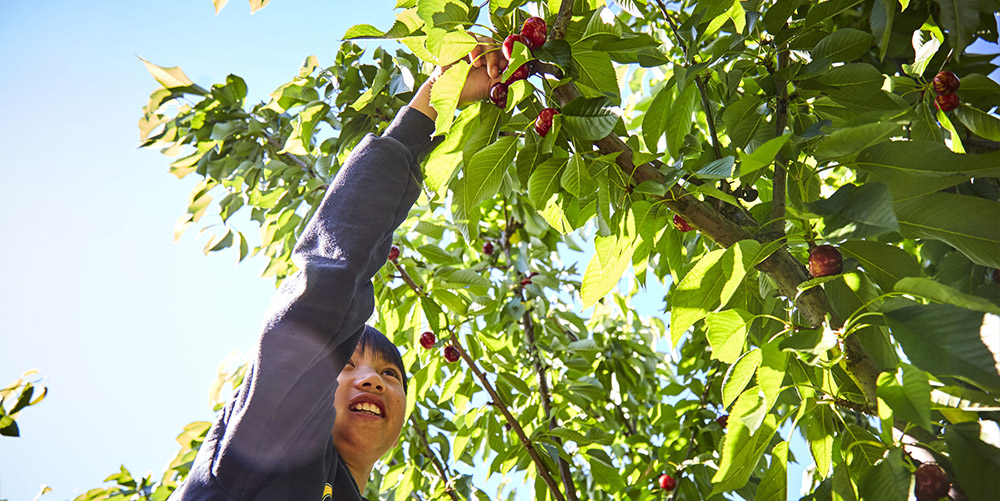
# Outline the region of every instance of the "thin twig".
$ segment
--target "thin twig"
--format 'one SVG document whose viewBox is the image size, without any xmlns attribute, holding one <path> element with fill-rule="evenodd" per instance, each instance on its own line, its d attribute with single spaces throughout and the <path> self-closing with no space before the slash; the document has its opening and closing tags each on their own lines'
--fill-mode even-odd
<svg viewBox="0 0 1000 501">
<path fill-rule="evenodd" d="M 426 297 L 427 295 L 413 280 L 399 263 L 395 261 L 392 261 L 393 265 L 400 274 L 400 278 L 415 292 L 422 297 Z"/>
<path fill-rule="evenodd" d="M 714 367 L 711 373 L 706 375 L 704 388 L 700 401 L 699 409 L 705 408 L 708 402 L 709 394 L 712 382 L 719 370 L 719 362 L 715 362 Z M 695 439 L 698 429 L 696 426 L 692 426 L 688 445 L 684 461 L 682 461 L 682 464 L 690 459 L 694 449 Z M 667 501 L 673 501 L 678 491 L 675 489 L 671 494 Z M 680 469 L 676 472 L 678 478 L 674 480 L 680 480 L 680 474 L 684 470 Z"/>
<path fill-rule="evenodd" d="M 522 317 L 522 322 L 527 338 L 529 352 L 532 356 L 534 366 L 539 382 L 539 390 L 545 415 L 548 422 L 548 427 L 551 431 L 557 427 L 557 421 L 551 406 L 551 400 L 546 375 L 535 339 L 535 328 L 530 311 L 525 311 Z M 569 501 L 577 501 L 576 492 L 568 462 L 560 454 L 559 459 L 560 475 Z M 554 437 L 554 441 L 562 448 L 563 442 L 559 437 Z"/>
<path fill-rule="evenodd" d="M 775 238 L 781 238 L 785 235 L 786 196 L 787 170 L 788 160 L 779 152 L 776 159 L 772 181 L 772 208 L 771 212 L 772 228 Z M 786 126 L 788 115 L 787 111 L 788 101 L 787 83 L 782 78 L 776 78 L 777 93 L 776 114 L 775 120 L 776 136 L 782 135 Z M 789 63 L 789 52 L 787 48 L 779 52 L 777 60 L 776 73 L 786 68 Z"/>
<path fill-rule="evenodd" d="M 544 462 L 539 455 L 530 439 L 526 435 L 523 428 L 512 414 L 505 403 L 479 368 L 461 345 L 455 332 L 451 331 L 452 346 L 459 352 L 460 356 L 470 368 L 492 399 L 493 404 L 501 411 L 507 422 L 515 432 L 534 463 L 539 474 L 547 485 L 557 501 L 566 501 L 552 478 Z M 423 294 L 412 280 L 407 280 L 408 276 L 404 275 L 404 281 L 418 294 Z M 396 264 L 397 269 L 402 269 Z"/>
<path fill-rule="evenodd" d="M 558 486 L 549 473 L 548 469 L 532 443 L 517 420 L 511 413 L 506 404 L 483 373 L 464 349 L 458 341 L 456 334 L 451 332 L 452 344 L 458 351 L 461 357 L 473 372 L 483 387 L 491 397 L 494 404 L 502 413 L 526 449 L 530 457 L 535 464 L 538 473 L 549 488 L 554 498 L 558 501 L 566 501 L 559 489 Z"/>
<path fill-rule="evenodd" d="M 453 501 L 460 501 L 460 497 L 456 493 L 451 485 L 451 479 L 446 469 L 439 460 L 433 449 L 431 448 L 424 429 L 422 429 L 412 413 L 410 418 L 412 425 L 416 430 L 422 444 L 430 456 L 433 464 L 442 481 L 446 486 L 445 491 L 449 494 Z"/>
</svg>

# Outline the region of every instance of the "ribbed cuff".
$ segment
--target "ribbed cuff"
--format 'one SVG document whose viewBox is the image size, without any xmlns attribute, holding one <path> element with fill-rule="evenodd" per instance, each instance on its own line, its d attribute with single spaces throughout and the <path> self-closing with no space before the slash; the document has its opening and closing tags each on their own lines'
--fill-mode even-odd
<svg viewBox="0 0 1000 501">
<path fill-rule="evenodd" d="M 421 112 L 408 106 L 403 106 L 399 112 L 384 132 L 382 137 L 391 137 L 401 143 L 413 153 L 415 159 L 430 146 L 432 139 L 431 135 L 435 128 L 435 122 Z"/>
</svg>

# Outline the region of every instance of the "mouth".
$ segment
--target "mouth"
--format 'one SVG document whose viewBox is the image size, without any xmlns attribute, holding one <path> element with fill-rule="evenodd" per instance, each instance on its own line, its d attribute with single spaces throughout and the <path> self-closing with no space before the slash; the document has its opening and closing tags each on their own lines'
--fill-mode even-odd
<svg viewBox="0 0 1000 501">
<path fill-rule="evenodd" d="M 354 398 L 348 406 L 348 410 L 354 413 L 365 415 L 369 415 L 384 419 L 386 412 L 384 401 L 375 395 L 363 394 Z"/>
</svg>

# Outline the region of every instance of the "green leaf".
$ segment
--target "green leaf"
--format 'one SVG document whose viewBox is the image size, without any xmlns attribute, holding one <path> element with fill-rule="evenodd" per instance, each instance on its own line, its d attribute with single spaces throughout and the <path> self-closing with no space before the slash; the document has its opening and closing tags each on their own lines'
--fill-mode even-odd
<svg viewBox="0 0 1000 501">
<path fill-rule="evenodd" d="M 743 354 L 735 364 L 730 367 L 725 376 L 722 386 L 722 403 L 724 407 L 728 408 L 744 390 L 755 374 L 762 359 L 762 353 L 760 349 L 754 349 Z"/>
<path fill-rule="evenodd" d="M 889 47 L 896 9 L 894 0 L 875 0 L 872 9 L 870 20 L 870 25 L 872 32 L 875 36 L 879 49 L 879 60 L 883 60 Z"/>
<path fill-rule="evenodd" d="M 995 499 L 997 492 L 1000 492 L 1000 429 L 995 421 L 984 421 L 960 423 L 946 427 L 945 438 L 958 482 L 971 501 L 989 501 Z"/>
<path fill-rule="evenodd" d="M 936 113 L 936 117 L 942 128 L 948 131 L 950 135 L 949 145 L 952 151 L 956 153 L 962 154 L 966 153 L 961 137 L 953 124 L 945 112 L 939 109 Z"/>
<path fill-rule="evenodd" d="M 184 73 L 180 67 L 175 67 L 165 68 L 154 64 L 140 57 L 139 58 L 144 64 L 151 75 L 166 89 L 182 88 L 200 95 L 206 95 L 209 93 L 193 83 Z"/>
<path fill-rule="evenodd" d="M 728 106 L 723 113 L 723 120 L 726 125 L 728 133 L 735 146 L 744 147 L 757 132 L 767 124 L 766 120 L 769 110 L 766 102 L 757 96 L 748 94 L 736 102 Z M 686 91 L 690 90 L 691 85 Z"/>
<path fill-rule="evenodd" d="M 857 259 L 860 265 L 884 292 L 892 291 L 897 282 L 902 278 L 920 276 L 921 268 L 915 257 L 899 247 L 889 244 L 863 240 L 853 240 L 840 244 L 839 249 L 845 257 Z"/>
<path fill-rule="evenodd" d="M 884 80 L 883 74 L 872 65 L 865 63 L 850 63 L 832 69 L 819 79 L 821 83 L 832 87 L 831 94 L 835 99 L 853 102 L 870 98 L 874 96 L 881 90 Z"/>
<path fill-rule="evenodd" d="M 862 500 L 894 501 L 906 501 L 912 476 L 903 464 L 902 449 L 897 448 L 891 450 L 886 458 L 873 468 L 866 472 L 859 483 L 859 493 Z"/>
<path fill-rule="evenodd" d="M 557 192 L 560 184 L 560 178 L 559 173 L 568 162 L 569 158 L 550 158 L 537 166 L 531 175 L 528 183 L 529 199 L 536 208 L 540 208 L 545 207 L 546 202 Z"/>
<path fill-rule="evenodd" d="M 658 142 L 663 135 L 668 118 L 668 111 L 670 104 L 670 99 L 672 95 L 670 87 L 664 86 L 655 93 L 650 104 L 642 118 L 642 136 L 647 149 L 654 152 L 659 150 Z"/>
<path fill-rule="evenodd" d="M 939 240 L 949 244 L 960 251 L 974 263 L 992 268 L 1000 268 L 1000 225 L 992 224 L 983 224 L 983 221 L 1000 221 L 1000 203 L 973 196 L 945 193 L 936 193 L 905 201 L 896 203 L 896 215 L 899 222 L 900 231 L 906 238 L 926 238 Z"/>
<path fill-rule="evenodd" d="M 271 0 L 249 0 L 251 8 L 251 14 L 252 14 L 261 9 L 265 7 Z"/>
<path fill-rule="evenodd" d="M 481 103 L 476 103 L 463 110 L 438 146 L 432 149 L 424 162 L 424 177 L 428 186 L 440 195 L 444 194 L 455 172 L 462 163 L 464 145 L 471 142 L 469 138 L 482 127 L 479 123 Z M 474 152 L 485 146 L 484 144 Z"/>
<path fill-rule="evenodd" d="M 783 340 L 780 336 L 762 346 L 762 359 L 756 375 L 758 385 L 766 400 L 768 410 L 776 404 L 787 370 L 788 360 L 788 353 L 782 350 L 780 345 Z"/>
<path fill-rule="evenodd" d="M 810 8 L 806 18 L 805 27 L 811 27 L 852 8 L 857 4 L 862 2 L 862 0 L 830 0 L 830 1 L 814 4 Z"/>
<path fill-rule="evenodd" d="M 596 184 L 592 178 L 586 163 L 582 155 L 574 155 L 569 161 L 561 179 L 562 187 L 569 193 L 578 198 L 587 196 L 592 194 L 596 188 Z"/>
<path fill-rule="evenodd" d="M 757 488 L 755 499 L 757 501 L 787 501 L 788 482 L 787 481 L 787 460 L 789 443 L 785 440 L 775 445 L 771 451 L 771 461 L 768 469 Z"/>
<path fill-rule="evenodd" d="M 940 47 L 941 43 L 936 37 L 928 34 L 924 30 L 920 30 L 914 33 L 913 44 L 915 52 L 914 65 L 903 64 L 902 66 L 906 74 L 916 78 L 921 78 L 931 60 Z"/>
<path fill-rule="evenodd" d="M 707 333 L 707 338 L 712 351 L 711 357 L 724 363 L 731 364 L 736 362 L 742 352 L 753 316 L 742 310 L 731 309 L 715 313 L 709 313 L 705 318 Z"/>
<path fill-rule="evenodd" d="M 994 141 L 1000 141 L 1000 118 L 972 107 L 963 103 L 955 111 L 957 117 L 969 130 L 980 137 Z"/>
<path fill-rule="evenodd" d="M 834 62 L 846 62 L 856 60 L 869 51 L 874 41 L 872 35 L 866 32 L 850 28 L 840 28 L 818 42 L 811 52 L 814 59 L 823 58 L 829 59 Z"/>
<path fill-rule="evenodd" d="M 744 152 L 740 153 L 740 163 L 739 176 L 745 176 L 770 165 L 774 160 L 777 154 L 791 136 L 791 134 L 786 134 L 771 139 L 758 147 L 748 154 Z"/>
<path fill-rule="evenodd" d="M 595 97 L 607 95 L 619 96 L 620 92 L 616 74 L 609 53 L 601 51 L 573 51 L 572 56 L 579 73 L 577 83 L 585 86 L 582 90 L 587 97 Z M 586 92 L 586 88 L 593 89 L 594 92 Z"/>
<path fill-rule="evenodd" d="M 705 254 L 684 277 L 668 299 L 671 313 L 670 320 L 670 329 L 673 345 L 676 346 L 684 332 L 714 309 L 727 303 L 753 265 L 752 261 L 760 250 L 760 244 L 752 240 L 743 240 L 724 250 L 720 249 Z"/>
<path fill-rule="evenodd" d="M 463 25 L 468 22 L 469 13 L 468 8 L 464 3 L 456 0 L 420 0 L 417 4 L 416 11 L 419 17 L 426 23 L 428 28 L 440 28 L 444 31 L 455 30 L 458 26 Z"/>
<path fill-rule="evenodd" d="M 606 97 L 588 98 L 580 97 L 572 101 L 562 108 L 561 112 L 557 117 L 562 120 L 563 129 L 573 137 L 581 140 L 594 141 L 602 139 L 610 133 L 619 119 L 620 112 L 618 108 L 611 106 Z"/>
<path fill-rule="evenodd" d="M 696 177 L 704 179 L 727 179 L 732 177 L 735 163 L 734 157 L 730 155 L 713 161 L 695 173 Z"/>
<path fill-rule="evenodd" d="M 943 144 L 923 141 L 891 141 L 878 144 L 864 150 L 848 166 L 870 172 L 875 179 L 888 185 L 893 194 L 893 198 L 898 201 L 934 192 L 965 181 L 974 177 L 993 177 L 1000 176 L 1000 153 L 976 154 L 958 154 L 951 151 Z"/>
<path fill-rule="evenodd" d="M 844 238 L 853 239 L 871 237 L 900 229 L 894 212 L 892 198 L 886 185 L 879 183 L 867 183 L 860 186 L 845 184 L 827 199 L 808 204 L 809 208 L 817 214 L 825 216 L 825 238 L 832 240 Z"/>
<path fill-rule="evenodd" d="M 465 204 L 469 207 L 477 205 L 481 202 L 496 195 L 499 191 L 501 182 L 504 174 L 513 161 L 517 151 L 517 138 L 513 136 L 506 136 L 476 153 L 465 167 L 466 181 Z"/>
<path fill-rule="evenodd" d="M 634 249 L 633 240 L 626 236 L 621 237 L 611 236 L 607 237 L 598 237 L 595 242 L 595 252 L 591 259 L 583 276 L 581 290 L 582 309 L 588 308 L 604 297 L 616 285 L 630 263 Z"/>
<path fill-rule="evenodd" d="M 827 405 L 816 405 L 810 418 L 804 422 L 805 432 L 820 478 L 826 478 L 830 474 L 835 428 L 834 415 L 832 410 Z"/>
<path fill-rule="evenodd" d="M 897 373 L 884 372 L 879 375 L 877 383 L 877 397 L 885 402 L 893 412 L 894 417 L 916 424 L 928 431 L 932 431 L 930 419 L 931 415 L 930 386 L 927 374 L 912 366 L 904 366 L 904 370 Z M 902 379 L 902 383 L 897 378 Z"/>
<path fill-rule="evenodd" d="M 478 41 L 471 35 L 462 31 L 448 31 L 433 29 L 429 31 L 426 43 L 427 49 L 436 59 L 437 64 L 441 66 L 446 66 L 466 56 L 478 45 Z"/>
<path fill-rule="evenodd" d="M 1000 305 L 995 304 L 984 298 L 963 293 L 953 288 L 930 279 L 918 277 L 902 278 L 895 286 L 895 291 L 923 298 L 943 304 L 949 304 L 970 310 L 1000 315 Z"/>
<path fill-rule="evenodd" d="M 434 84 L 431 91 L 430 103 L 438 114 L 435 124 L 435 135 L 441 135 L 447 133 L 451 127 L 462 89 L 464 87 L 470 66 L 467 61 L 460 60 L 443 73 Z"/>
<path fill-rule="evenodd" d="M 680 150 L 684 143 L 684 138 L 691 129 L 693 121 L 692 116 L 694 112 L 697 98 L 697 89 L 692 85 L 688 85 L 671 104 L 669 114 L 665 117 L 666 123 L 666 135 L 667 147 L 670 155 L 676 158 L 680 158 Z"/>
<path fill-rule="evenodd" d="M 909 360 L 919 368 L 939 376 L 949 375 L 966 377 L 988 388 L 1000 389 L 1000 368 L 997 361 L 1000 357 L 1000 337 L 996 336 L 997 328 L 997 317 L 949 305 L 930 304 L 909 306 L 884 313 L 887 323 Z"/>
<path fill-rule="evenodd" d="M 966 75 L 962 78 L 961 85 L 957 92 L 963 102 L 974 103 L 979 107 L 994 106 L 1000 103 L 1000 84 L 987 76 L 979 73 L 974 73 Z"/>
<path fill-rule="evenodd" d="M 936 0 L 940 7 L 940 26 L 947 31 L 950 44 L 954 52 L 956 60 L 960 60 L 962 54 L 978 29 L 980 19 L 979 15 L 978 2 L 974 1 L 948 0 Z"/>
<path fill-rule="evenodd" d="M 880 143 L 892 137 L 902 135 L 903 129 L 901 125 L 893 122 L 879 122 L 853 127 L 837 129 L 817 144 L 814 154 L 818 160 L 826 160 L 853 155 L 867 148 Z"/>
<path fill-rule="evenodd" d="M 350 27 L 345 33 L 342 38 L 342 40 L 364 39 L 376 39 L 385 37 L 385 32 L 383 32 L 377 28 L 369 24 L 359 24 Z"/>
<path fill-rule="evenodd" d="M 746 484 L 775 433 L 776 429 L 776 417 L 772 414 L 767 414 L 760 427 L 755 433 L 751 434 L 750 429 L 738 420 L 733 419 L 729 421 L 723 443 L 719 468 L 711 480 L 713 486 L 712 495 L 738 489 Z"/>
</svg>

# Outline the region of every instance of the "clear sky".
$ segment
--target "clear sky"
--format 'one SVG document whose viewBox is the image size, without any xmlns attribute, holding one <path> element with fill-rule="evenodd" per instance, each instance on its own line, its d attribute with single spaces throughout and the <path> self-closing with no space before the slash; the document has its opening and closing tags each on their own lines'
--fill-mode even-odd
<svg viewBox="0 0 1000 501">
<path fill-rule="evenodd" d="M 179 180 L 167 173 L 168 159 L 155 150 L 138 150 L 140 111 L 157 85 L 136 55 L 162 66 L 181 66 L 190 78 L 205 88 L 232 73 L 246 78 L 252 102 L 262 100 L 279 85 L 293 78 L 303 58 L 315 54 L 323 65 L 332 65 L 340 37 L 350 25 L 365 22 L 387 29 L 392 24 L 394 0 L 352 2 L 277 0 L 251 16 L 246 0 L 234 0 L 216 17 L 211 0 L 153 1 L 2 0 L 0 4 L 0 206 L 3 222 L 0 242 L 0 385 L 6 386 L 27 369 L 40 369 L 51 392 L 44 402 L 23 412 L 19 420 L 22 438 L 0 438 L 0 499 L 31 500 L 45 483 L 54 490 L 41 499 L 68 499 L 97 486 L 123 463 L 136 475 L 161 472 L 178 448 L 173 438 L 191 421 L 212 419 L 207 396 L 218 363 L 233 349 L 249 350 L 273 289 L 273 280 L 258 278 L 265 262 L 251 259 L 237 266 L 233 251 L 203 256 L 196 228 L 174 244 L 173 224 L 186 208 L 187 195 L 197 179 Z"/>
</svg>

